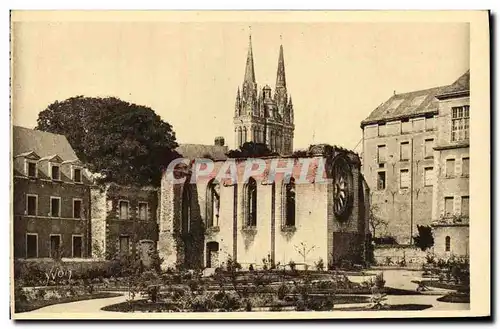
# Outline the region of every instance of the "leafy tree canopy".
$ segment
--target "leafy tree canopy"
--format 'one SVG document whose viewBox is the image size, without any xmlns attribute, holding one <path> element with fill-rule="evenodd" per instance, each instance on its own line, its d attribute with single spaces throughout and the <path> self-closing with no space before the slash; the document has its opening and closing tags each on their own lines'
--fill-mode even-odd
<svg viewBox="0 0 500 329">
<path fill-rule="evenodd" d="M 430 248 L 434 245 L 434 238 L 432 232 L 432 228 L 429 226 L 417 225 L 418 233 L 418 235 L 413 237 L 415 245 L 423 251 L 424 251 Z"/>
<path fill-rule="evenodd" d="M 238 149 L 234 150 L 230 150 L 226 155 L 230 158 L 253 158 L 278 155 L 276 154 L 278 153 L 270 151 L 265 143 L 260 143 L 250 142 L 246 142 Z"/>
<path fill-rule="evenodd" d="M 57 101 L 51 104 L 43 111 L 39 113 L 36 129 L 49 132 L 65 135 L 81 161 L 93 172 L 102 174 L 101 182 L 111 181 L 122 185 L 159 185 L 162 171 L 172 159 L 178 156 L 174 149 L 178 146 L 172 126 L 163 121 L 150 107 L 129 103 L 110 96 L 105 98 L 77 96 L 63 101 Z"/>
</svg>

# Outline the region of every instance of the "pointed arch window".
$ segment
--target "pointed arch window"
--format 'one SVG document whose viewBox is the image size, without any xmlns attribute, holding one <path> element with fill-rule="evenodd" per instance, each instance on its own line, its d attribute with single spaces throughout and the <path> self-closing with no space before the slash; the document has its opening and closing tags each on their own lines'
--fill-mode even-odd
<svg viewBox="0 0 500 329">
<path fill-rule="evenodd" d="M 250 178 L 248 182 L 245 187 L 245 227 L 257 227 L 257 185 L 255 179 Z"/>
<path fill-rule="evenodd" d="M 207 227 L 218 227 L 219 225 L 220 196 L 220 185 L 218 181 L 213 179 L 208 183 L 207 187 L 206 206 L 207 206 L 206 213 L 206 217 Z"/>
<path fill-rule="evenodd" d="M 192 205 L 191 207 L 192 196 L 191 185 L 188 183 L 186 183 L 183 188 L 182 202 L 181 227 L 181 233 L 189 233 L 191 228 L 191 213 Z"/>
<path fill-rule="evenodd" d="M 283 226 L 286 227 L 295 227 L 296 223 L 296 190 L 295 181 L 293 177 L 291 177 L 288 183 L 284 183 L 283 188 L 284 192 L 283 195 L 283 217 L 284 215 Z"/>
<path fill-rule="evenodd" d="M 245 127 L 243 127 L 243 138 L 242 142 L 241 146 L 242 145 L 246 142 L 247 142 L 247 128 Z"/>
</svg>

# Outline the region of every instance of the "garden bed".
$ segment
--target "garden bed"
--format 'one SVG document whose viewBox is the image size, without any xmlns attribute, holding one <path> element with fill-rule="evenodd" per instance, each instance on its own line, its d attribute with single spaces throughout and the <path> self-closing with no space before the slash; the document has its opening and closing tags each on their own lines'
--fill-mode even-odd
<svg viewBox="0 0 500 329">
<path fill-rule="evenodd" d="M 470 303 L 470 294 L 464 293 L 453 292 L 439 298 L 437 300 L 441 302 L 454 303 Z"/>
<path fill-rule="evenodd" d="M 182 303 L 171 301 L 161 301 L 154 303 L 144 299 L 139 300 L 129 301 L 107 306 L 102 308 L 103 311 L 120 312 L 191 312 L 196 311 L 191 309 L 183 309 Z M 262 305 L 257 305 L 251 309 L 253 311 L 296 311 L 297 301 L 280 301 Z M 328 296 L 333 309 L 334 305 L 349 304 L 368 303 L 370 298 L 366 296 L 348 295 L 337 295 L 335 296 Z M 235 312 L 242 311 L 248 311 L 245 303 L 241 303 L 239 307 L 230 310 L 222 308 L 207 308 L 201 307 L 195 310 L 201 312 L 226 312 L 231 311 Z M 317 301 L 323 300 L 322 296 L 309 296 Z M 256 299 L 248 298 L 256 304 L 258 303 Z"/>
<path fill-rule="evenodd" d="M 86 300 L 96 299 L 118 297 L 123 295 L 119 293 L 102 292 L 92 294 L 84 295 L 79 295 L 68 297 L 64 297 L 56 299 L 50 299 L 46 300 L 40 299 L 41 300 L 19 301 L 15 301 L 15 312 L 19 313 L 31 311 L 44 307 L 58 304 L 67 303 Z"/>
<path fill-rule="evenodd" d="M 415 283 L 419 283 L 424 285 L 428 287 L 432 287 L 435 288 L 452 290 L 463 291 L 468 291 L 469 287 L 465 285 L 442 281 L 436 280 L 426 280 L 416 281 L 416 280 L 411 282 Z"/>
<path fill-rule="evenodd" d="M 377 308 L 377 309 L 369 307 L 352 307 L 338 309 L 341 311 L 419 311 L 427 309 L 432 307 L 432 305 L 424 304 L 397 304 L 395 305 L 385 305 L 381 308 Z"/>
</svg>

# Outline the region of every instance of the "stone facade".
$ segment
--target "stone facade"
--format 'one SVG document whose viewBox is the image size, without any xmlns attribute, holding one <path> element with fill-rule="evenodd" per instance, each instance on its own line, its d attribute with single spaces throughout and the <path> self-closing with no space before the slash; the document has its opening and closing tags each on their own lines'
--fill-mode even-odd
<svg viewBox="0 0 500 329">
<path fill-rule="evenodd" d="M 470 99 L 469 90 L 469 71 L 438 96 L 440 103 L 439 111 L 437 144 L 435 148 L 435 164 L 437 175 L 437 183 L 434 187 L 433 214 L 432 214 L 435 245 L 434 252 L 442 257 L 448 257 L 452 255 L 464 256 L 469 254 L 469 114 Z"/>
<path fill-rule="evenodd" d="M 432 188 L 433 182 L 424 178 L 429 174 L 429 170 L 434 173 L 433 147 L 436 139 L 436 129 L 435 125 L 438 108 L 436 102 L 429 102 L 424 112 L 417 115 L 397 118 L 380 119 L 374 122 L 367 121 L 362 123 L 363 135 L 363 173 L 366 180 L 371 189 L 371 203 L 379 216 L 388 222 L 387 227 L 382 227 L 376 232 L 376 236 L 394 236 L 399 244 L 409 244 L 416 232 L 417 225 L 430 225 L 431 221 Z M 416 95 L 412 93 L 393 96 L 406 101 L 412 101 L 420 97 L 433 98 L 438 89 L 430 89 Z M 395 101 L 391 98 L 387 103 Z"/>
<path fill-rule="evenodd" d="M 250 41 L 242 90 L 238 89 L 235 104 L 234 124 L 235 142 L 235 147 L 240 147 L 246 142 L 264 143 L 274 152 L 285 155 L 293 153 L 294 117 L 292 99 L 287 93 L 283 47 L 280 45 L 276 83 L 274 97 L 270 87 L 266 85 L 259 92 L 255 78 L 253 52 L 250 37 Z"/>
<path fill-rule="evenodd" d="M 451 130 L 463 132 L 460 125 L 468 125 L 469 97 L 468 85 L 469 71 L 453 83 L 447 86 L 395 95 L 375 109 L 361 124 L 363 131 L 363 173 L 371 189 L 371 202 L 380 217 L 389 223 L 384 230 L 377 232 L 377 236 L 387 235 L 395 237 L 398 243 L 407 244 L 412 242 L 412 236 L 417 235 L 417 225 L 432 225 L 435 238 L 435 253 L 444 256 L 457 252 L 462 255 L 468 253 L 468 242 L 469 152 L 468 133 L 457 141 Z M 467 107 L 467 118 L 459 119 L 454 130 L 452 122 L 453 109 L 462 108 L 461 116 Z M 447 236 L 454 242 L 455 250 L 448 250 L 445 242 Z M 448 207 L 452 206 L 451 212 L 446 215 L 445 206 L 446 201 Z M 467 216 L 461 215 L 462 207 L 467 207 Z M 446 234 L 454 234 L 455 238 L 450 236 Z"/>
<path fill-rule="evenodd" d="M 179 265 L 190 268 L 217 267 L 230 258 L 239 262 L 245 268 L 263 266 L 263 258 L 275 264 L 287 264 L 291 261 L 312 265 L 320 259 L 326 264 L 348 260 L 360 264 L 364 262 L 364 244 L 367 231 L 366 216 L 366 186 L 361 175 L 359 157 L 348 151 L 327 146 L 311 147 L 309 155 L 311 162 L 326 161 L 326 170 L 311 165 L 307 174 L 308 182 L 303 184 L 295 184 L 293 225 L 286 221 L 286 205 L 291 206 L 283 199 L 286 188 L 282 177 L 277 176 L 273 184 L 266 175 L 254 176 L 256 192 L 255 209 L 256 213 L 255 222 L 249 222 L 249 185 L 243 182 L 242 177 L 247 159 L 232 159 L 238 171 L 238 181 L 224 180 L 217 182 L 219 188 L 217 217 L 214 216 L 210 191 L 214 183 L 213 176 L 201 177 L 193 184 L 174 184 L 165 174 L 162 180 L 159 224 L 160 230 L 159 253 L 165 260 L 163 267 Z M 347 177 L 351 177 L 349 184 L 349 206 L 344 217 L 339 217 L 334 211 L 335 176 L 333 170 L 342 160 L 346 162 Z M 291 159 L 294 163 L 292 178 L 299 179 L 302 159 Z M 289 158 L 263 157 L 268 169 L 272 160 L 278 159 L 285 161 Z M 217 161 L 215 165 L 215 173 L 228 162 Z M 318 172 L 325 180 L 317 181 Z M 189 178 L 189 168 L 183 173 Z"/>
<path fill-rule="evenodd" d="M 91 191 L 92 209 L 92 249 L 93 257 L 112 259 L 123 253 L 134 254 L 142 243 L 156 243 L 158 239 L 157 211 L 158 207 L 158 190 L 154 188 L 144 187 L 121 186 L 114 184 L 108 184 L 100 187 L 94 186 Z"/>
</svg>

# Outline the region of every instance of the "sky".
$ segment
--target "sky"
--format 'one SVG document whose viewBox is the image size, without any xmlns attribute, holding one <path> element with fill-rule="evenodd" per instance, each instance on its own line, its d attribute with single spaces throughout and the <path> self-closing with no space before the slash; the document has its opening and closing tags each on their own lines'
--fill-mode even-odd
<svg viewBox="0 0 500 329">
<path fill-rule="evenodd" d="M 393 94 L 450 84 L 469 68 L 469 25 L 465 23 L 389 23 L 279 22 L 129 22 L 116 20 L 107 22 L 47 21 L 14 22 L 12 33 L 12 120 L 15 125 L 35 127 L 38 113 L 55 101 L 79 95 L 90 96 L 114 96 L 129 102 L 149 106 L 174 128 L 179 143 L 213 144 L 215 136 L 223 136 L 230 148 L 234 147 L 233 115 L 237 88 L 242 85 L 248 46 L 248 37 L 251 32 L 256 78 L 259 88 L 267 84 L 274 88 L 280 43 L 283 44 L 288 93 L 293 97 L 295 120 L 294 148 L 304 148 L 315 143 L 327 143 L 361 151 L 361 121 Z"/>
</svg>

